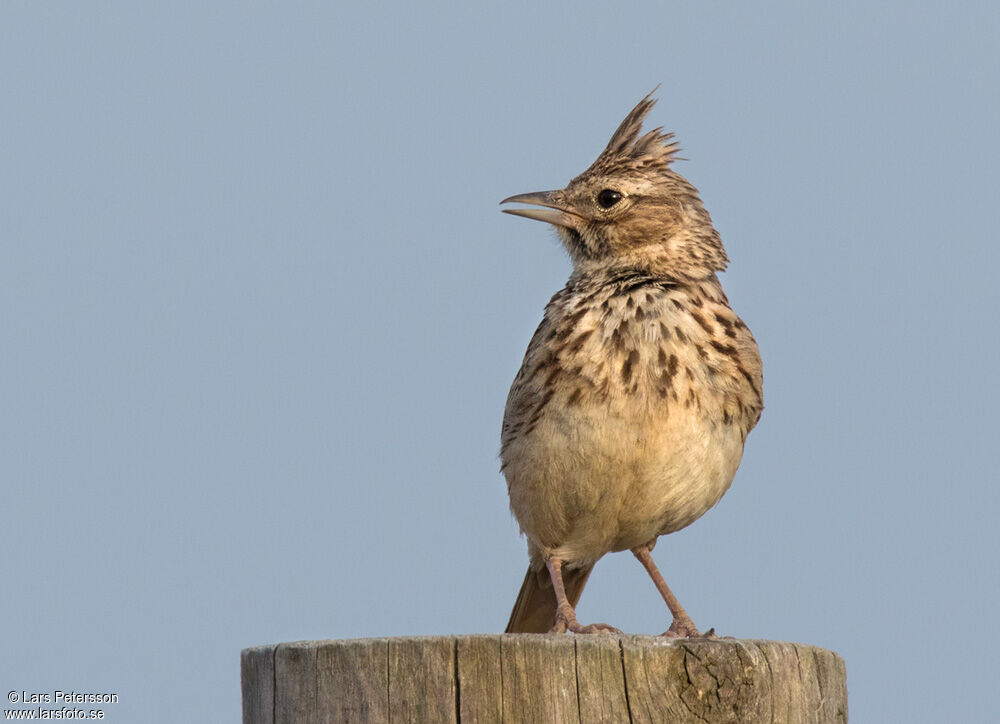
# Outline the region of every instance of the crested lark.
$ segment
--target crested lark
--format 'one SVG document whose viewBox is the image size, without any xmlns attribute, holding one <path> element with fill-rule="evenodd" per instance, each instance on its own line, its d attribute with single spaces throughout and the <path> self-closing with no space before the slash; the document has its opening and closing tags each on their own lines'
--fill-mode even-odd
<svg viewBox="0 0 1000 724">
<path fill-rule="evenodd" d="M 674 617 L 666 636 L 702 636 L 666 584 L 649 555 L 658 537 L 684 528 L 709 510 L 728 489 L 740 462 L 745 440 L 763 408 L 761 363 L 754 337 L 729 306 L 716 274 L 726 268 L 727 255 L 695 188 L 670 167 L 679 147 L 659 127 L 640 136 L 641 124 L 655 102 L 649 95 L 628 114 L 596 161 L 563 190 L 523 194 L 504 200 L 543 208 L 504 209 L 509 213 L 554 224 L 574 266 L 566 286 L 551 298 L 508 395 L 502 430 L 501 459 L 512 510 L 528 540 L 530 564 L 506 632 L 616 632 L 607 624 L 580 625 L 573 610 L 594 563 L 608 552 L 631 550 L 648 572 Z"/>
</svg>

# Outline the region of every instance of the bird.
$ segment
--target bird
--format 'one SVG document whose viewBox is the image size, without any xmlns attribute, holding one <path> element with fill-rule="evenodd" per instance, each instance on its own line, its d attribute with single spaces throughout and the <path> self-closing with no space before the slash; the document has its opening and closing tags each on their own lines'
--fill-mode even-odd
<svg viewBox="0 0 1000 724">
<path fill-rule="evenodd" d="M 563 189 L 514 195 L 500 203 L 519 205 L 503 212 L 553 225 L 573 265 L 567 284 L 549 300 L 507 396 L 502 427 L 500 457 L 512 512 L 528 542 L 529 566 L 506 628 L 507 633 L 621 634 L 608 623 L 580 624 L 574 610 L 595 563 L 609 553 L 629 550 L 647 571 L 673 618 L 663 637 L 713 637 L 715 629 L 702 633 L 668 586 L 650 555 L 659 537 L 687 527 L 714 506 L 728 490 L 741 461 L 745 440 L 760 418 L 763 407 L 762 365 L 757 343 L 747 326 L 732 309 L 717 277 L 729 264 L 722 241 L 695 187 L 673 169 L 680 146 L 661 126 L 642 134 L 644 120 L 656 102 L 653 90 L 628 113 L 595 161 Z"/>
</svg>

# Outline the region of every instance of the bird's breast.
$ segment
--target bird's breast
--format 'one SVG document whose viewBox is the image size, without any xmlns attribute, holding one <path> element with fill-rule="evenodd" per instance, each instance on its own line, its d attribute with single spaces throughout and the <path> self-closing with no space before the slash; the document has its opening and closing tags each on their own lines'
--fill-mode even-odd
<svg viewBox="0 0 1000 724">
<path fill-rule="evenodd" d="M 730 484 L 741 457 L 744 438 L 759 414 L 759 360 L 753 340 L 720 295 L 657 287 L 552 300 L 507 400 L 501 456 L 515 516 L 536 546 L 563 548 L 577 558 L 639 545 L 658 535 L 686 526 L 715 504 Z"/>
</svg>

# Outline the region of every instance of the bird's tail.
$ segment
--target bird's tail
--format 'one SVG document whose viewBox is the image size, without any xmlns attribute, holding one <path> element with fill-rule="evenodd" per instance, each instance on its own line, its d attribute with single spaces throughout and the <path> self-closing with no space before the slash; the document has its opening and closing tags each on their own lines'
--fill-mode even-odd
<svg viewBox="0 0 1000 724">
<path fill-rule="evenodd" d="M 554 626 L 556 611 L 556 598 L 546 567 L 536 571 L 529 567 L 504 633 L 546 633 Z M 593 566 L 588 566 L 575 569 L 562 569 L 562 575 L 566 594 L 570 604 L 575 608 Z"/>
</svg>

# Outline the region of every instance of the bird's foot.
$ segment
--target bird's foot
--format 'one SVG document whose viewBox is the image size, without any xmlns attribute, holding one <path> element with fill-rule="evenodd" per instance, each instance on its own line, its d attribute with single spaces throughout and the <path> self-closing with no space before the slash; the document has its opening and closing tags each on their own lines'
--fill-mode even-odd
<svg viewBox="0 0 1000 724">
<path fill-rule="evenodd" d="M 714 639 L 718 638 L 713 627 L 704 633 L 702 633 L 698 630 L 690 617 L 685 616 L 683 617 L 675 617 L 669 629 L 660 635 L 669 638 L 693 638 Z"/>
<path fill-rule="evenodd" d="M 625 634 L 615 627 L 605 623 L 595 623 L 584 626 L 575 621 L 575 627 L 568 627 L 571 632 L 579 634 L 600 634 L 621 636 Z"/>
<path fill-rule="evenodd" d="M 569 632 L 577 634 L 587 634 L 624 635 L 622 631 L 608 624 L 602 623 L 597 623 L 586 625 L 580 624 L 571 609 L 568 613 L 560 608 L 557 612 L 555 624 L 550 631 L 552 633 L 562 633 Z"/>
</svg>

